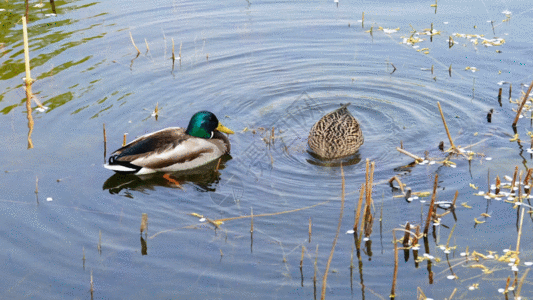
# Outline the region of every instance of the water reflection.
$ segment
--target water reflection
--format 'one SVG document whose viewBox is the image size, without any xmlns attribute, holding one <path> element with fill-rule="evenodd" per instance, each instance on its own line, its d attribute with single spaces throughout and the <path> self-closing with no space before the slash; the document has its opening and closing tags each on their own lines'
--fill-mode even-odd
<svg viewBox="0 0 533 300">
<path fill-rule="evenodd" d="M 307 159 L 307 162 L 313 165 L 325 167 L 340 167 L 341 165 L 346 166 L 353 165 L 359 163 L 361 160 L 361 156 L 359 152 L 359 151 L 352 155 L 340 158 L 327 160 L 322 158 L 309 150 L 307 151 L 311 157 L 310 159 Z"/>
<path fill-rule="evenodd" d="M 169 173 L 156 173 L 144 175 L 136 175 L 115 173 L 104 182 L 102 189 L 107 190 L 112 194 L 117 194 L 124 190 L 133 190 L 143 192 L 150 190 L 153 191 L 158 186 L 170 188 L 183 188 L 183 183 L 191 183 L 195 185 L 199 191 L 210 192 L 215 192 L 221 180 L 221 174 L 219 171 L 225 169 L 225 163 L 231 159 L 230 155 L 223 156 L 217 171 L 218 160 L 203 166 L 194 170 L 184 171 Z"/>
</svg>

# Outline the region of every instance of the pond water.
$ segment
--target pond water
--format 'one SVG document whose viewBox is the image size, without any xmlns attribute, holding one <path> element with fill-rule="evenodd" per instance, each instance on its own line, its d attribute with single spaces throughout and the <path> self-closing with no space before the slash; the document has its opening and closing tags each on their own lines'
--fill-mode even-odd
<svg viewBox="0 0 533 300">
<path fill-rule="evenodd" d="M 491 250 L 501 257 L 506 249 L 516 250 L 521 209 L 508 202 L 474 195 L 506 175 L 512 177 L 516 166 L 525 173 L 531 164 L 531 113 L 526 106 L 515 137 L 511 126 L 517 105 L 509 102 L 509 88 L 512 83 L 512 101 L 521 99 L 533 77 L 530 31 L 533 15 L 531 1 L 448 1 L 431 8 L 432 2 L 406 1 L 201 1 L 62 1 L 29 3 L 29 40 L 34 94 L 48 109 L 40 112 L 33 102 L 32 148 L 28 147 L 28 126 L 23 85 L 24 65 L 21 16 L 25 13 L 24 1 L 0 1 L 0 134 L 3 141 L 0 151 L 0 201 L 2 298 L 64 298 L 295 299 L 320 298 L 323 277 L 339 220 L 342 186 L 341 167 L 315 159 L 307 150 L 308 130 L 322 115 L 346 103 L 363 128 L 366 143 L 345 167 L 345 204 L 339 235 L 327 277 L 326 298 L 383 299 L 390 297 L 394 266 L 393 230 L 408 222 L 424 225 L 431 196 L 408 201 L 387 183 L 395 175 L 414 192 L 430 192 L 438 173 L 437 201 L 451 201 L 458 190 L 456 214 L 443 216 L 439 225 L 432 228 L 418 255 L 428 253 L 433 259 L 417 262 L 400 250 L 396 299 L 415 299 L 418 287 L 428 298 L 445 299 L 457 288 L 454 299 L 502 299 L 508 276 L 516 289 L 507 295 L 533 295 L 529 262 L 533 261 L 532 210 L 525 206 L 517 273 L 504 261 L 488 258 L 474 262 L 474 250 L 487 256 Z M 233 129 L 231 157 L 225 157 L 217 172 L 214 165 L 186 175 L 173 174 L 170 181 L 158 174 L 145 178 L 115 175 L 104 167 L 103 124 L 107 135 L 107 155 L 121 146 L 125 132 L 127 140 L 170 126 L 185 127 L 193 113 L 207 109 L 215 113 L 226 127 Z M 354 251 L 354 234 L 345 234 L 353 225 L 367 158 L 375 163 L 373 198 L 374 225 L 370 240 Z M 454 143 L 480 154 L 470 159 L 452 156 L 453 167 L 439 163 L 407 166 L 414 160 L 396 150 L 400 146 L 414 154 L 441 162 L 447 155 L 438 149 L 439 141 L 450 146 L 436 102 L 440 102 Z M 217 220 L 250 215 L 253 208 L 253 240 L 250 234 L 251 218 L 227 220 L 217 229 L 190 213 Z M 148 234 L 139 236 L 142 213 L 148 215 Z M 315 259 L 318 265 L 316 290 L 313 283 Z M 410 37 L 424 39 L 411 45 L 405 42 Z M 422 30 L 434 28 L 432 39 Z M 501 105 L 497 102 L 499 88 L 503 89 Z M 129 33 L 142 53 L 137 55 Z M 454 247 L 448 255 L 439 246 Z M 494 109 L 490 123 L 486 121 L 489 110 Z M 469 262 L 459 253 L 469 251 Z M 449 48 L 450 35 L 457 44 Z M 305 249 L 301 272 L 302 245 Z M 158 107 L 157 119 L 152 113 Z"/>
</svg>

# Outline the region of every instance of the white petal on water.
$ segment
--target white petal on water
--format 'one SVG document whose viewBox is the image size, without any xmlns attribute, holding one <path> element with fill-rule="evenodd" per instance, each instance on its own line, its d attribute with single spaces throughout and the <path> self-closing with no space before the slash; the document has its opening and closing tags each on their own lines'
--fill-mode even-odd
<svg viewBox="0 0 533 300">
<path fill-rule="evenodd" d="M 348 234 L 353 234 L 355 232 L 352 228 L 351 230 L 349 230 L 345 233 Z"/>
<path fill-rule="evenodd" d="M 453 275 L 449 275 L 448 274 L 447 279 L 452 280 L 454 280 L 456 277 Z"/>
<path fill-rule="evenodd" d="M 40 3 L 33 6 L 36 8 L 40 8 L 44 7 L 44 3 Z"/>
<path fill-rule="evenodd" d="M 492 160 L 492 157 L 486 157 L 485 159 L 488 161 Z"/>
<path fill-rule="evenodd" d="M 51 197 L 47 197 L 46 200 L 47 201 L 49 202 L 53 201 L 53 198 Z"/>
<path fill-rule="evenodd" d="M 206 220 L 206 218 L 201 218 L 200 217 L 199 222 L 205 222 Z"/>
<path fill-rule="evenodd" d="M 525 262 L 523 263 L 527 266 L 532 266 L 533 264 L 533 262 Z"/>
</svg>

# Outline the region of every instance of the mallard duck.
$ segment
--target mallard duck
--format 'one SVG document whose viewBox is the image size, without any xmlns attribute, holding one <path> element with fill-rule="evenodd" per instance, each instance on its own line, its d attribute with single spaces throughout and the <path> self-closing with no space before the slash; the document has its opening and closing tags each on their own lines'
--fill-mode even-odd
<svg viewBox="0 0 533 300">
<path fill-rule="evenodd" d="M 187 128 L 172 127 L 141 136 L 128 144 L 113 152 L 104 167 L 119 173 L 127 173 L 139 175 L 152 173 L 157 171 L 170 172 L 189 170 L 204 165 L 217 159 L 230 151 L 230 143 L 228 138 L 222 133 L 233 134 L 234 132 L 221 124 L 213 113 L 206 111 L 200 111 L 192 116 Z"/>
<path fill-rule="evenodd" d="M 358 122 L 347 109 L 349 103 L 343 105 L 338 109 L 325 115 L 311 128 L 308 141 L 311 150 L 321 157 L 327 159 L 334 159 L 355 154 L 358 149 L 364 142 L 363 134 Z"/>
</svg>

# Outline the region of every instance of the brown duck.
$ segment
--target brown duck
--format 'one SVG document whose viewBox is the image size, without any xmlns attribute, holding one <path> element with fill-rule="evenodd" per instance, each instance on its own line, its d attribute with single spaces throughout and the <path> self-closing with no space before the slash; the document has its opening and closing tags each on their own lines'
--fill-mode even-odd
<svg viewBox="0 0 533 300">
<path fill-rule="evenodd" d="M 323 116 L 311 129 L 309 134 L 308 143 L 311 150 L 319 156 L 325 159 L 335 159 L 355 154 L 356 152 L 364 142 L 363 134 L 358 122 L 347 109 L 348 104 L 341 104 L 340 108 Z"/>
</svg>

